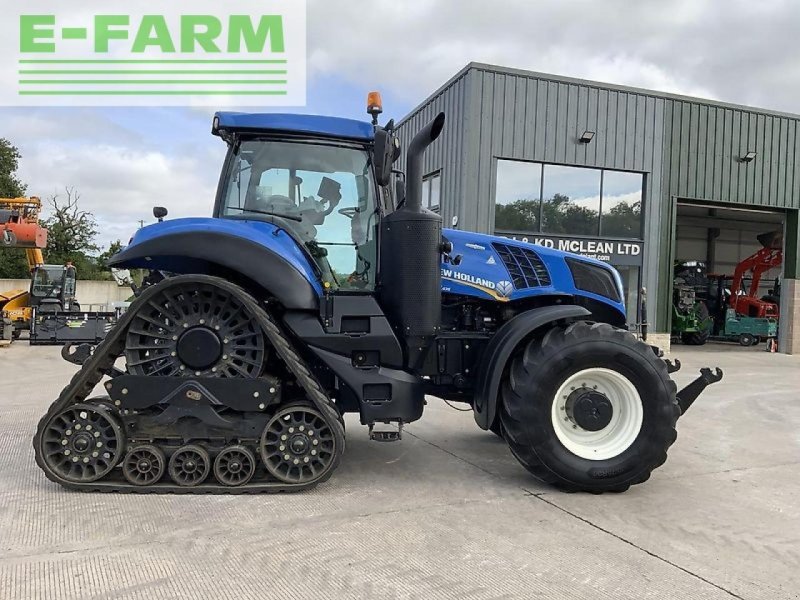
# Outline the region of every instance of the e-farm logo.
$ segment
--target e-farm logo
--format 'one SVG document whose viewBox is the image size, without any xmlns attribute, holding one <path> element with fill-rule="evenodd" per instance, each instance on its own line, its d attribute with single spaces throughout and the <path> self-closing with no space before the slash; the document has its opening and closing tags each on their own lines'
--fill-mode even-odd
<svg viewBox="0 0 800 600">
<path fill-rule="evenodd" d="M 4 52 L 0 72 L 0 105 L 177 105 L 296 106 L 305 104 L 305 0 L 229 0 L 224 3 L 213 0 L 145 0 L 135 3 L 91 0 L 74 3 L 36 0 L 16 7 L 15 36 L 4 36 L 0 49 L 12 39 L 17 42 L 13 52 Z"/>
</svg>

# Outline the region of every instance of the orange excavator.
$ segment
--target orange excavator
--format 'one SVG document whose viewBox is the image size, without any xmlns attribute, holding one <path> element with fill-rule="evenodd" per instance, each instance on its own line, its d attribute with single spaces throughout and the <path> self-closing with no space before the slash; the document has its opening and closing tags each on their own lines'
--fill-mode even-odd
<svg viewBox="0 0 800 600">
<path fill-rule="evenodd" d="M 0 198 L 0 250 L 7 248 L 20 248 L 25 249 L 30 273 L 33 278 L 39 269 L 43 267 L 44 259 L 42 251 L 47 245 L 47 230 L 39 224 L 41 201 L 37 196 L 28 198 Z M 32 311 L 30 289 L 15 289 L 7 291 L 0 291 L 0 340 L 8 340 L 19 337 L 20 332 L 30 325 Z"/>
</svg>

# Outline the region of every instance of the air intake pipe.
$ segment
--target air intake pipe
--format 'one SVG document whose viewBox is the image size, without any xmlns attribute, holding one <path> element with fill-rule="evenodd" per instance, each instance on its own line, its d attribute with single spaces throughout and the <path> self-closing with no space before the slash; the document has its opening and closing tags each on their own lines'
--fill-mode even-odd
<svg viewBox="0 0 800 600">
<path fill-rule="evenodd" d="M 407 185 L 405 209 L 412 212 L 420 212 L 422 205 L 423 159 L 424 154 L 428 146 L 439 137 L 444 127 L 445 113 L 440 113 L 416 134 L 410 143 L 407 152 L 406 179 Z"/>
<path fill-rule="evenodd" d="M 382 307 L 398 335 L 404 342 L 407 368 L 413 371 L 420 371 L 440 326 L 441 314 L 441 263 L 442 221 L 440 216 L 422 206 L 423 155 L 428 146 L 439 136 L 443 128 L 445 117 L 442 112 L 415 135 L 408 148 L 406 170 L 408 187 L 404 204 L 381 220 L 381 243 L 378 297 Z"/>
</svg>

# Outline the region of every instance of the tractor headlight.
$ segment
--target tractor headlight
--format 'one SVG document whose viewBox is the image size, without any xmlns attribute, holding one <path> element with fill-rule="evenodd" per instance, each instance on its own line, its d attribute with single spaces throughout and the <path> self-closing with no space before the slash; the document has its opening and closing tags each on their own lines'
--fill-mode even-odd
<svg viewBox="0 0 800 600">
<path fill-rule="evenodd" d="M 580 290 L 590 292 L 610 299 L 616 302 L 622 302 L 622 288 L 618 273 L 615 270 L 576 259 L 565 258 L 574 281 L 575 287 Z"/>
</svg>

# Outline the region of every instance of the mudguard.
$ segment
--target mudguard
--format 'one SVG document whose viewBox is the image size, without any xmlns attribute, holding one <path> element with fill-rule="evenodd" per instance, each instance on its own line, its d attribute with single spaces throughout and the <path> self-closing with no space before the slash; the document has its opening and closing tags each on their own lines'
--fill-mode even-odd
<svg viewBox="0 0 800 600">
<path fill-rule="evenodd" d="M 274 224 L 264 222 L 205 218 L 173 219 L 139 229 L 129 245 L 110 260 L 108 265 L 118 268 L 144 268 L 180 274 L 223 274 L 227 272 L 251 280 L 274 296 L 286 309 L 307 310 L 318 310 L 322 288 L 311 260 L 287 232 Z"/>
<path fill-rule="evenodd" d="M 537 308 L 520 314 L 505 323 L 490 340 L 478 369 L 474 401 L 474 417 L 478 425 L 483 429 L 489 429 L 496 415 L 498 394 L 504 370 L 513 352 L 530 333 L 543 326 L 561 320 L 586 318 L 591 315 L 590 311 L 583 307 L 572 305 L 560 305 Z"/>
</svg>

